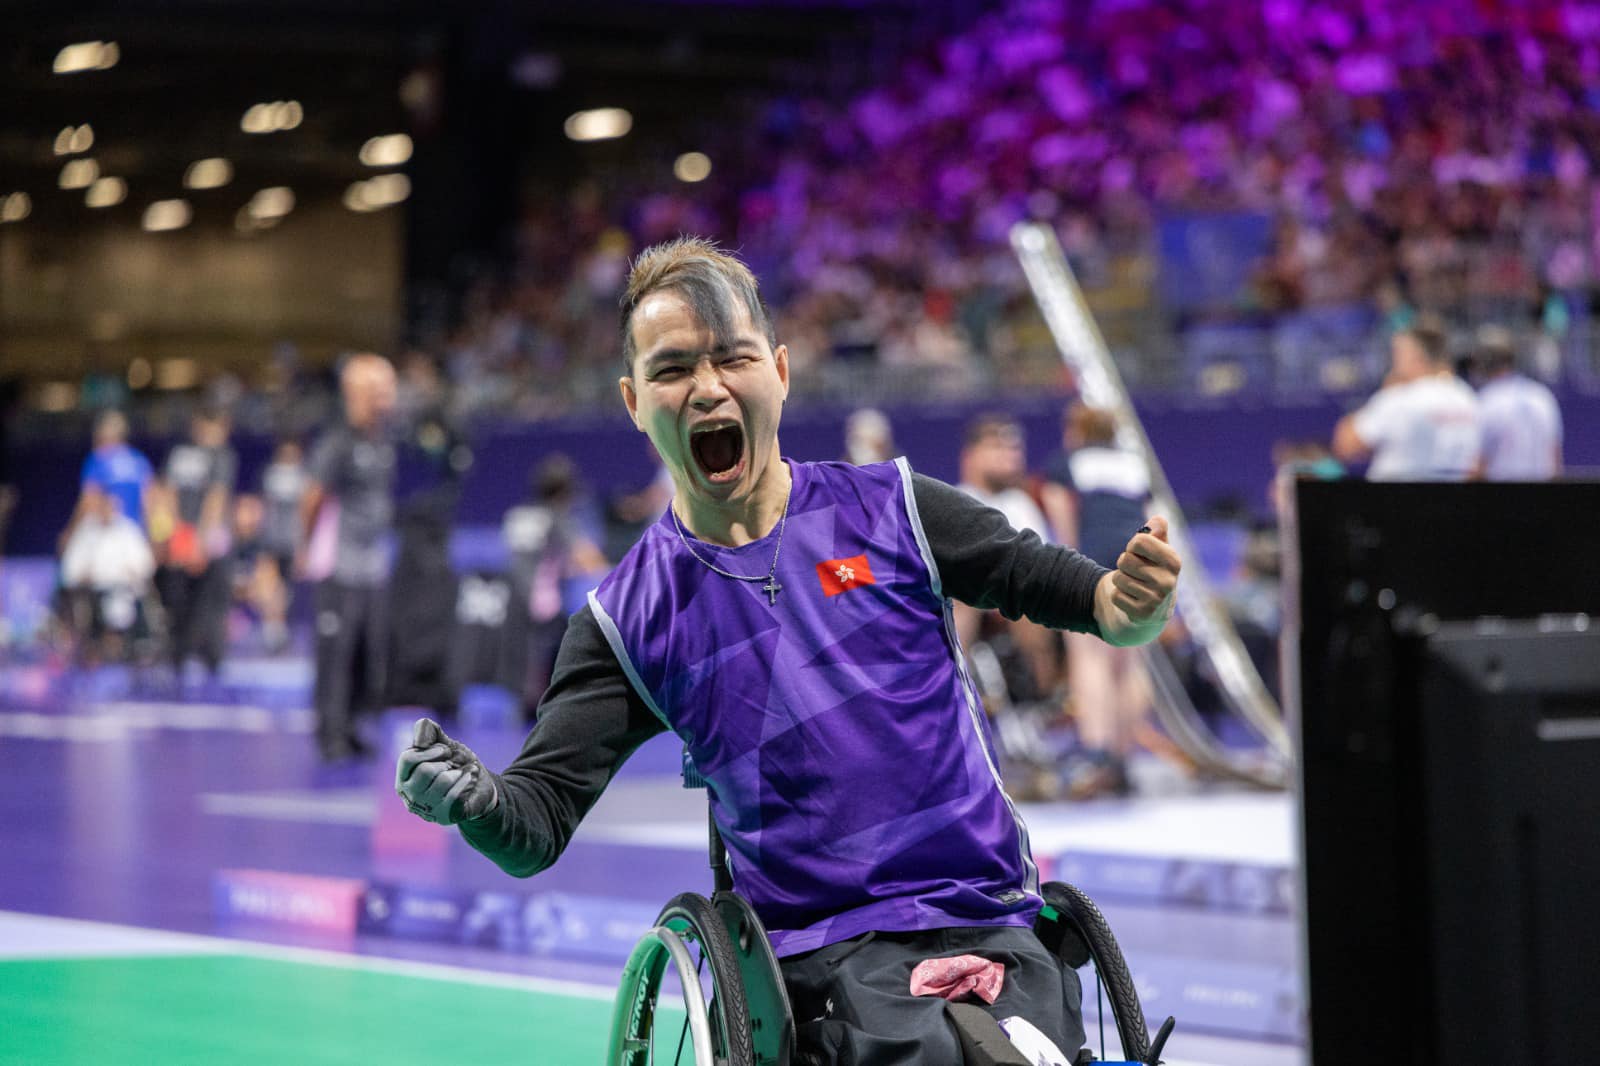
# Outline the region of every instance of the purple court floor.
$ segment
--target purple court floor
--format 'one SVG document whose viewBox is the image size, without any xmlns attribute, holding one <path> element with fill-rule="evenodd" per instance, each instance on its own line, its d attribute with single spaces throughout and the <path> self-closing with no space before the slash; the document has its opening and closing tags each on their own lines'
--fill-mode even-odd
<svg viewBox="0 0 1600 1066">
<path fill-rule="evenodd" d="M 237 663 L 219 686 L 159 689 L 138 685 L 65 686 L 53 679 L 54 698 L 9 680 L 0 703 L 0 750 L 10 771 L 0 778 L 1 911 L 279 943 L 603 985 L 613 985 L 627 949 L 663 901 L 681 890 L 706 890 L 704 795 L 680 788 L 677 749 L 668 737 L 646 745 L 620 774 L 554 870 L 525 881 L 509 878 L 447 831 L 408 817 L 393 792 L 393 752 L 405 742 L 414 715 L 400 709 L 366 725 L 382 753 L 370 762 L 327 767 L 316 759 L 310 715 L 298 701 L 259 698 L 273 680 L 304 682 L 303 661 Z M 1198 788 L 1154 767 L 1138 767 L 1146 792 L 1131 801 L 1024 806 L 1042 872 L 1077 882 L 1101 903 L 1122 943 L 1152 1015 L 1176 1014 L 1190 1043 L 1173 1045 L 1177 1060 L 1271 1066 L 1297 1062 L 1303 1031 L 1294 919 L 1291 809 L 1286 796 Z M 508 761 L 522 741 L 520 726 L 489 716 L 460 726 L 461 736 L 493 766 Z"/>
</svg>

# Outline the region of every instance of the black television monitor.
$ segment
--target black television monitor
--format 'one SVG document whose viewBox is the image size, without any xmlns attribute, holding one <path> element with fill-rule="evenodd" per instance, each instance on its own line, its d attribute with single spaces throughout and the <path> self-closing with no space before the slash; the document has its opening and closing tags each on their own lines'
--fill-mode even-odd
<svg viewBox="0 0 1600 1066">
<path fill-rule="evenodd" d="M 1285 539 L 1289 608 L 1283 645 L 1291 721 L 1297 746 L 1303 881 L 1302 922 L 1312 1064 L 1600 1062 L 1600 1007 L 1588 1002 L 1600 988 L 1600 535 L 1600 482 L 1438 485 L 1306 481 L 1297 484 Z"/>
</svg>

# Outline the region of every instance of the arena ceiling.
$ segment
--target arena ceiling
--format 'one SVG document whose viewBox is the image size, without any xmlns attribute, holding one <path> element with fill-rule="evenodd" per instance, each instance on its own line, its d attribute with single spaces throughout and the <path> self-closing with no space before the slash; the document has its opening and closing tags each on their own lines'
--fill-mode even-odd
<svg viewBox="0 0 1600 1066">
<path fill-rule="evenodd" d="M 92 218 L 83 190 L 58 188 L 65 157 L 54 150 L 61 130 L 89 123 L 94 144 L 79 155 L 94 159 L 100 175 L 122 177 L 129 188 L 125 211 L 159 197 L 185 195 L 183 176 L 193 161 L 221 156 L 233 163 L 236 187 L 290 186 L 299 197 L 333 195 L 372 173 L 358 156 L 367 139 L 428 123 L 428 106 L 487 95 L 516 114 L 506 136 L 560 141 L 560 117 L 582 107 L 627 106 L 641 123 L 712 111 L 732 93 L 804 78 L 825 51 L 884 21 L 926 19 L 928 8 L 903 0 L 773 0 L 709 3 L 698 0 L 609 0 L 460 3 L 414 0 L 174 0 L 63 4 L 58 0 L 0 0 L 0 196 L 26 190 L 35 220 L 69 225 Z M 108 68 L 57 74 L 52 68 L 64 46 L 91 41 L 116 42 L 116 62 Z M 293 100 L 304 116 L 296 128 L 265 134 L 246 133 L 240 124 L 253 104 Z M 945 0 L 943 13 L 979 5 Z M 451 119 L 470 123 L 457 106 Z"/>
</svg>

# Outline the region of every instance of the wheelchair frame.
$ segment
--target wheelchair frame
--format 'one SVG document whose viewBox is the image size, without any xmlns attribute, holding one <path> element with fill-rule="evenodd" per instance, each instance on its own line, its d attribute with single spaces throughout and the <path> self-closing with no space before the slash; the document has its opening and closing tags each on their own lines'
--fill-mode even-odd
<svg viewBox="0 0 1600 1066">
<path fill-rule="evenodd" d="M 798 1066 L 794 1021 L 782 973 L 763 926 L 751 905 L 735 893 L 723 840 L 708 813 L 713 893 L 710 898 L 686 892 L 671 900 L 629 956 L 615 1002 L 606 1066 L 651 1066 L 659 996 L 669 962 L 681 981 L 695 1066 Z M 1065 882 L 1050 882 L 1040 887 L 1045 903 L 1034 927 L 1045 946 L 1076 970 L 1093 963 L 1097 988 L 1105 991 L 1128 1066 L 1159 1066 L 1161 1053 L 1175 1023 L 1169 1016 L 1152 1042 L 1129 968 L 1105 918 L 1087 895 Z M 685 752 L 685 787 L 705 787 Z M 713 994 L 708 1001 L 699 972 L 709 962 Z M 1108 1066 L 1085 1048 L 1074 1061 L 1075 1066 L 1096 1062 Z M 701 961 L 697 965 L 687 945 L 692 941 L 700 946 Z"/>
</svg>

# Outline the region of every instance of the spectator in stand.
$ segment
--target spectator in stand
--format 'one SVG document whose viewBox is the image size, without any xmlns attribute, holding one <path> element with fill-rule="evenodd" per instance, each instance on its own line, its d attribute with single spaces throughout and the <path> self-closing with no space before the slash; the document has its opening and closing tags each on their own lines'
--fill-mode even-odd
<svg viewBox="0 0 1600 1066">
<path fill-rule="evenodd" d="M 1482 452 L 1474 475 L 1494 481 L 1540 481 L 1559 477 L 1562 469 L 1563 424 L 1558 403 L 1550 388 L 1518 372 L 1514 335 L 1502 326 L 1485 326 L 1477 334 L 1476 369 L 1482 383 L 1479 393 L 1483 435 Z"/>
<path fill-rule="evenodd" d="M 1481 425 L 1478 401 L 1471 388 L 1456 375 L 1451 363 L 1447 336 L 1441 323 L 1421 318 L 1416 324 L 1395 334 L 1391 343 L 1392 365 L 1383 388 L 1360 409 L 1342 418 L 1336 426 L 1332 447 L 1335 458 L 1348 463 L 1371 459 L 1367 477 L 1372 480 L 1403 481 L 1465 481 L 1478 463 L 1481 441 Z"/>
<path fill-rule="evenodd" d="M 237 457 L 228 443 L 231 427 L 228 415 L 218 408 L 203 408 L 192 417 L 189 441 L 175 446 L 169 454 L 163 470 L 163 484 L 170 497 L 175 525 L 167 542 L 166 563 L 162 577 L 164 603 L 169 614 L 170 657 L 180 680 L 188 657 L 197 656 L 213 677 L 219 673 L 226 642 L 226 615 L 232 592 L 231 555 L 232 500 L 237 476 Z"/>
</svg>

